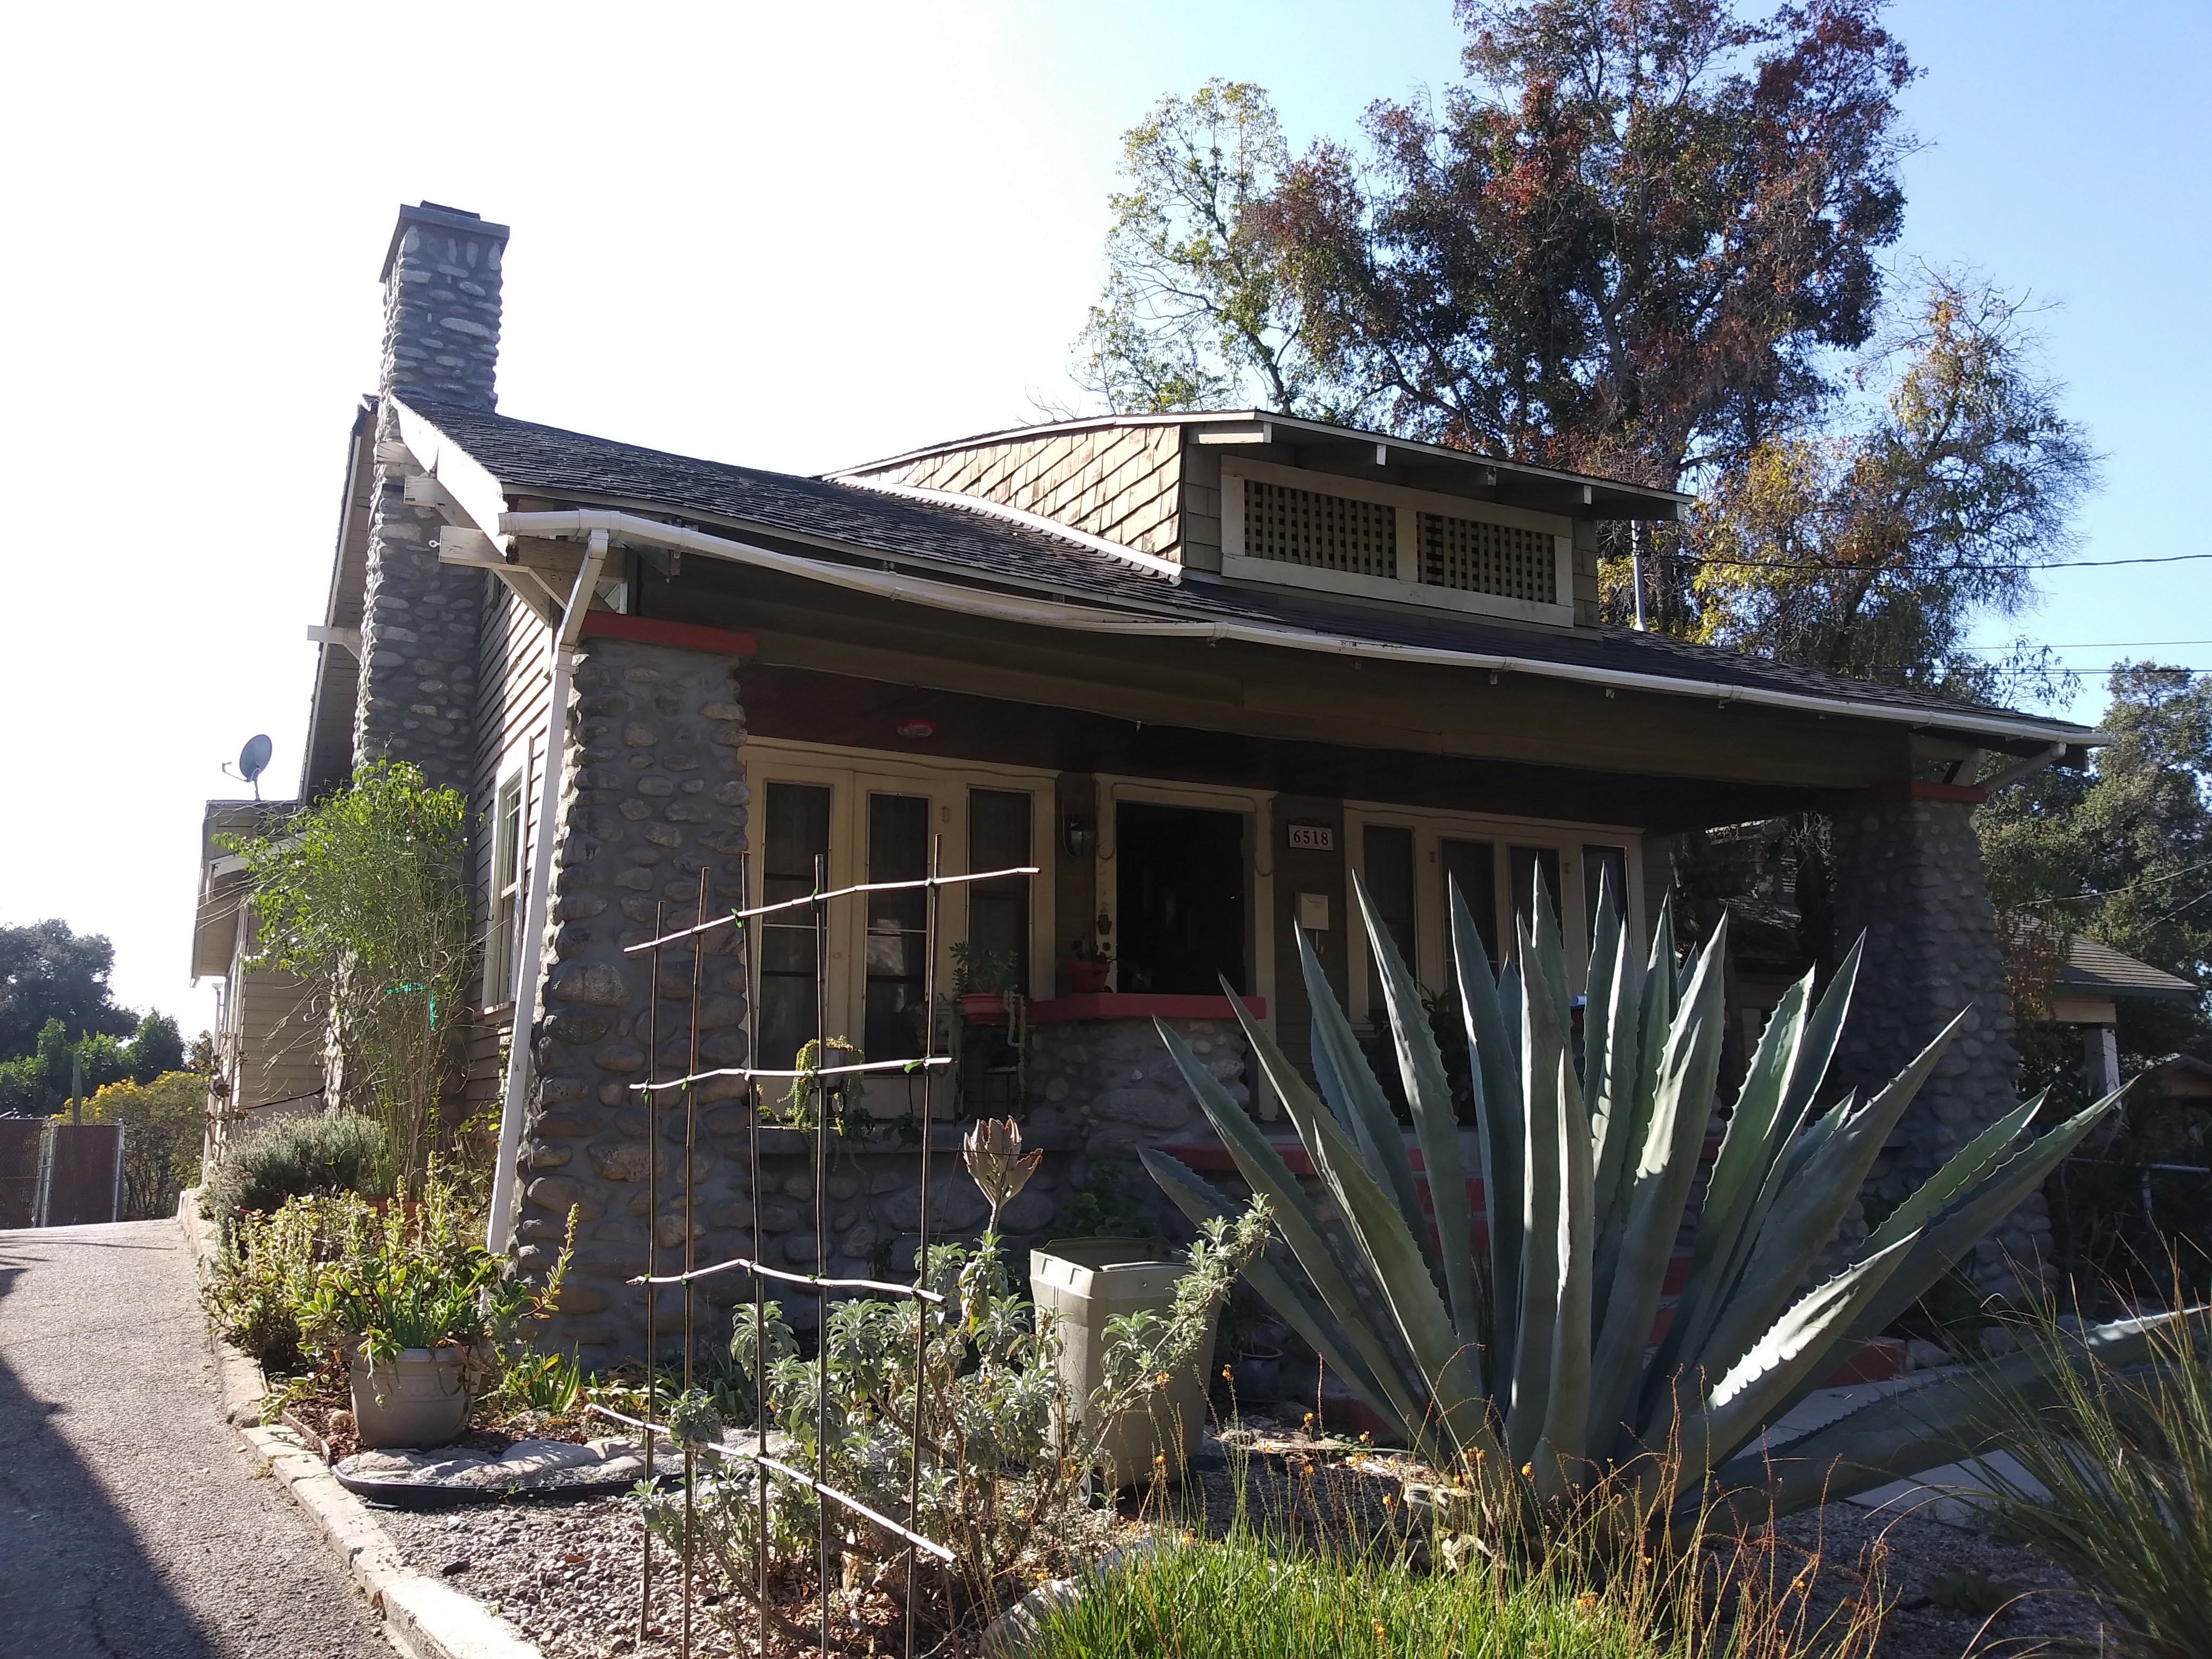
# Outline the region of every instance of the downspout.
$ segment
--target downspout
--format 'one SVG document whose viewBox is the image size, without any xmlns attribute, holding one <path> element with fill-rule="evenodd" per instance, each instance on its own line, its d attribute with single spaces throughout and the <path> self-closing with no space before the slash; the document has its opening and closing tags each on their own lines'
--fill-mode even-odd
<svg viewBox="0 0 2212 1659">
<path fill-rule="evenodd" d="M 503 1255 L 512 1231 L 518 1159 L 526 1114 L 532 1037 L 542 1003 L 539 988 L 565 752 L 565 721 L 575 663 L 574 649 L 609 545 L 606 529 L 591 530 L 584 557 L 556 633 L 537 834 L 524 919 L 524 931 L 487 1233 L 487 1249 Z"/>
</svg>

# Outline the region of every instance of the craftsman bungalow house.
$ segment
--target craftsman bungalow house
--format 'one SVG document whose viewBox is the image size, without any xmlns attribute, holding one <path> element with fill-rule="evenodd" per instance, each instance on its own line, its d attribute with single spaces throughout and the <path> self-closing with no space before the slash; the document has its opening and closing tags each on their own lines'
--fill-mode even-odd
<svg viewBox="0 0 2212 1659">
<path fill-rule="evenodd" d="M 1161 1071 L 1152 1014 L 1183 1023 L 1236 1089 L 1245 1066 L 1216 976 L 1224 974 L 1296 1054 L 1308 1027 L 1294 931 L 1306 929 L 1356 1018 L 1368 1018 L 1372 983 L 1349 899 L 1359 874 L 1426 985 L 1444 983 L 1446 880 L 1456 876 L 1499 957 L 1540 871 L 1574 942 L 1608 872 L 1646 928 L 1668 878 L 1660 837 L 1817 806 L 1833 814 L 1838 932 L 1873 934 L 1850 1069 L 1886 1072 L 1970 1001 L 1979 1020 L 1918 1103 L 1893 1153 L 1898 1175 L 1921 1169 L 2009 1103 L 2010 1023 L 1968 810 L 1993 765 L 2022 771 L 2095 740 L 2083 727 L 1776 665 L 1601 623 L 1596 599 L 1599 525 L 1674 518 L 1682 496 L 1256 411 L 1073 420 L 948 441 L 811 478 L 663 453 L 501 415 L 493 395 L 504 228 L 428 204 L 402 210 L 386 260 L 383 373 L 353 427 L 302 793 L 323 793 L 373 756 L 404 757 L 471 798 L 486 950 L 473 1089 L 504 1116 L 496 1227 L 527 1261 L 544 1258 L 572 1204 L 583 1219 L 562 1335 L 597 1362 L 638 1341 L 634 1291 L 649 1232 L 676 1244 L 681 1213 L 647 1214 L 645 1124 L 630 1087 L 651 1067 L 681 1070 L 696 1018 L 706 1062 L 787 1066 L 813 1020 L 814 929 L 764 927 L 754 961 L 718 945 L 693 1010 L 688 975 L 662 975 L 661 1054 L 648 1055 L 648 976 L 622 947 L 696 912 L 703 869 L 712 909 L 808 890 L 819 858 L 832 885 L 920 874 L 1035 865 L 1037 875 L 949 892 L 944 938 L 995 953 L 1030 1000 L 1024 1091 L 1032 1135 L 1064 1153 L 1006 1214 L 1010 1231 L 1035 1234 L 1093 1165 L 1203 1123 Z M 921 1023 L 921 901 L 895 893 L 839 914 L 827 938 L 830 1026 L 879 1059 L 913 1052 Z M 854 1267 L 912 1247 L 913 1177 L 857 1158 L 833 1182 L 836 1255 Z M 708 1253 L 751 1239 L 732 1087 L 706 1092 L 695 1231 Z M 811 1261 L 812 1227 L 769 1186 L 762 1218 Z M 1106 989 L 1079 990 L 1076 945 L 1113 958 Z M 960 1182 L 946 1182 L 942 1225 L 969 1225 Z M 904 1110 L 903 1079 L 872 1087 L 872 1110 Z"/>
</svg>

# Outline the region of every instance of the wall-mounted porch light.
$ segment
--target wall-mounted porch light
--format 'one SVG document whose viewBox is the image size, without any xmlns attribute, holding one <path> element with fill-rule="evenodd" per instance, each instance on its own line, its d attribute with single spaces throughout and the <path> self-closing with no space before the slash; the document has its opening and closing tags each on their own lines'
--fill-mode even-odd
<svg viewBox="0 0 2212 1659">
<path fill-rule="evenodd" d="M 1071 815 L 1065 820 L 1063 828 L 1064 843 L 1068 853 L 1073 857 L 1080 860 L 1091 857 L 1096 850 L 1097 837 L 1094 822 L 1087 817 Z"/>
</svg>

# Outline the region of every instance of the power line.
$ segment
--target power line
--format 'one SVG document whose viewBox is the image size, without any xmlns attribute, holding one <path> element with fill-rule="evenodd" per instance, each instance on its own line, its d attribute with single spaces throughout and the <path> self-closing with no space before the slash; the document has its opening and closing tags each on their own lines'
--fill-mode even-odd
<svg viewBox="0 0 2212 1659">
<path fill-rule="evenodd" d="M 1909 564 L 1856 564 L 1821 561 L 1730 559 L 1707 556 L 1680 555 L 1673 556 L 1681 563 L 1767 570 L 1801 570 L 1856 574 L 1984 574 L 2062 570 L 2167 563 L 2212 559 L 2212 551 L 2191 554 L 2083 560 L 2046 563 L 2027 562 L 1931 565 L 1923 568 Z"/>
</svg>

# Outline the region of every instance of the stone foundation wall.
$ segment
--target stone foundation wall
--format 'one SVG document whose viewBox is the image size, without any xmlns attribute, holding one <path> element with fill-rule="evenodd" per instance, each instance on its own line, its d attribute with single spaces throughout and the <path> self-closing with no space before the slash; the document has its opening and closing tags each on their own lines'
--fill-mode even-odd
<svg viewBox="0 0 2212 1659">
<path fill-rule="evenodd" d="M 1877 1087 L 1911 1060 L 1961 1008 L 1970 1010 L 1965 1026 L 1905 1115 L 1869 1177 L 1869 1197 L 1893 1203 L 1923 1181 L 1970 1139 L 2018 1103 L 2013 1019 L 1978 844 L 1966 804 L 1916 799 L 1843 808 L 1833 814 L 1835 939 L 1840 951 L 1865 931 L 1867 948 L 1841 1052 L 1830 1074 L 1830 1089 Z M 2017 1290 L 2008 1261 L 2033 1273 L 2049 1253 L 2050 1222 L 2039 1194 L 1984 1242 L 1973 1263 L 1978 1281 L 1987 1293 L 2007 1294 Z"/>
</svg>

